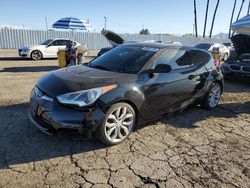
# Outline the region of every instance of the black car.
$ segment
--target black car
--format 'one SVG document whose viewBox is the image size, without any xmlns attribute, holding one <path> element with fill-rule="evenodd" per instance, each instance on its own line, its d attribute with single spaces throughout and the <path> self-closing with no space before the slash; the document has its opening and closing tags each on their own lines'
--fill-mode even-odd
<svg viewBox="0 0 250 188">
<path fill-rule="evenodd" d="M 62 128 L 69 129 L 77 129 L 90 131 L 97 135 L 105 144 L 112 145 L 122 142 L 132 131 L 138 125 L 142 125 L 146 122 L 154 120 L 163 116 L 183 109 L 192 103 L 197 102 L 208 109 L 212 109 L 218 105 L 223 88 L 223 77 L 219 70 L 215 67 L 214 60 L 211 54 L 205 51 L 189 47 L 152 43 L 136 43 L 119 45 L 101 56 L 96 58 L 89 63 L 61 69 L 49 73 L 40 79 L 37 83 L 31 94 L 29 116 L 34 125 L 47 134 L 53 134 L 57 130 Z"/>
<path fill-rule="evenodd" d="M 244 80 L 248 82 L 250 81 L 250 36 L 241 34 L 239 34 L 232 37 L 231 36 L 231 40 L 233 43 L 236 55 L 232 58 L 229 59 L 222 64 L 222 72 L 227 79 L 233 79 L 237 80 L 239 79 Z"/>
</svg>

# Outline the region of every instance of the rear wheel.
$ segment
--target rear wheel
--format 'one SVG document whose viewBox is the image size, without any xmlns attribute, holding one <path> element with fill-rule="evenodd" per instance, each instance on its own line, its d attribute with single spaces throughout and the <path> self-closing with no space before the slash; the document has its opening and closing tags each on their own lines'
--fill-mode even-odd
<svg viewBox="0 0 250 188">
<path fill-rule="evenodd" d="M 41 60 L 43 56 L 41 52 L 42 51 L 37 50 L 33 50 L 35 51 L 32 51 L 31 55 L 31 59 L 36 60 Z"/>
<path fill-rule="evenodd" d="M 99 129 L 99 138 L 104 144 L 109 145 L 115 145 L 120 143 L 126 139 L 133 130 L 135 126 L 136 118 L 135 112 L 133 108 L 133 107 L 126 103 L 117 103 L 113 105 L 112 105 L 106 114 L 106 116 L 105 120 L 102 125 Z"/>
<path fill-rule="evenodd" d="M 212 87 L 206 95 L 204 100 L 201 104 L 203 107 L 210 110 L 216 107 L 219 103 L 221 95 L 221 85 L 217 82 L 215 82 Z"/>
</svg>

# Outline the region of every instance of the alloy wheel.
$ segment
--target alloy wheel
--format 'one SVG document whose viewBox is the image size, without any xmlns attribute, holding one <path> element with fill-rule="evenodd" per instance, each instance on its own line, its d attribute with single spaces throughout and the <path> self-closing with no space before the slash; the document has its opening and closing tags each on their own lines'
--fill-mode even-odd
<svg viewBox="0 0 250 188">
<path fill-rule="evenodd" d="M 132 110 L 129 108 L 125 106 L 119 106 L 121 107 L 116 107 L 108 116 L 105 123 L 105 135 L 107 139 L 111 142 L 115 143 L 120 142 L 126 138 L 132 130 L 133 126 L 135 122 L 135 117 Z"/>
<path fill-rule="evenodd" d="M 34 60 L 38 60 L 42 59 L 42 55 L 40 51 L 33 51 L 31 55 L 32 59 Z"/>
<path fill-rule="evenodd" d="M 217 82 L 212 88 L 209 94 L 209 104 L 211 108 L 213 108 L 217 106 L 219 102 L 221 93 L 221 88 L 219 84 Z"/>
</svg>

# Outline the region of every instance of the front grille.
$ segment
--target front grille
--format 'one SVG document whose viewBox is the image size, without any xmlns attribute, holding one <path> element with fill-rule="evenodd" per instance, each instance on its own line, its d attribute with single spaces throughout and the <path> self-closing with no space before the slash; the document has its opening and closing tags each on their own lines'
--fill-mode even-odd
<svg viewBox="0 0 250 188">
<path fill-rule="evenodd" d="M 241 70 L 241 66 L 237 65 L 230 65 L 230 69 L 232 70 L 239 71 Z"/>
<path fill-rule="evenodd" d="M 242 71 L 245 72 L 250 73 L 250 67 L 242 67 Z"/>
<path fill-rule="evenodd" d="M 33 117 L 35 120 L 39 125 L 40 126 L 45 129 L 49 130 L 53 128 L 50 124 L 44 121 L 44 120 L 37 116 Z"/>
</svg>

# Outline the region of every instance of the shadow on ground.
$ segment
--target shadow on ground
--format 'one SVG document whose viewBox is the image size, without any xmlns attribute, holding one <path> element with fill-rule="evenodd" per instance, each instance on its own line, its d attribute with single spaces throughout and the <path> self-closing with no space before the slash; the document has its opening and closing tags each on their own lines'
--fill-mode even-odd
<svg viewBox="0 0 250 188">
<path fill-rule="evenodd" d="M 227 93 L 237 93 L 246 92 L 250 92 L 250 77 L 249 80 L 243 80 L 245 81 L 239 80 L 225 80 L 224 84 L 225 84 L 224 92 Z"/>
<path fill-rule="evenodd" d="M 35 61 L 31 59 L 30 58 L 20 57 L 19 57 L 0 57 L 0 61 Z M 48 60 L 48 58 L 43 58 L 45 59 L 40 60 L 38 61 Z M 57 58 L 55 58 L 50 58 L 50 60 L 53 60 Z"/>
<path fill-rule="evenodd" d="M 28 72 L 46 72 L 58 69 L 60 67 L 56 66 L 35 66 L 33 67 L 11 67 L 5 68 L 1 70 L 0 71 L 1 72 L 9 72 L 13 73 Z"/>
<path fill-rule="evenodd" d="M 22 104 L 18 104 L 0 107 L 0 117 L 1 121 L 0 128 L 0 168 L 8 168 L 9 165 L 19 164 L 45 160 L 58 157 L 68 156 L 74 154 L 98 150 L 106 147 L 97 140 L 88 139 L 74 131 L 64 131 L 55 136 L 48 136 L 42 133 L 35 127 L 31 125 L 27 115 L 28 110 L 28 106 L 27 102 Z M 242 104 L 237 103 L 223 104 L 211 111 L 204 110 L 198 107 L 192 107 L 181 113 L 175 114 L 166 118 L 161 119 L 160 122 L 162 122 L 174 127 L 188 129 L 197 127 L 195 124 L 210 117 L 226 118 L 235 116 L 240 113 L 250 113 L 250 102 Z M 156 121 L 145 126 L 152 126 L 159 121 Z"/>
</svg>

